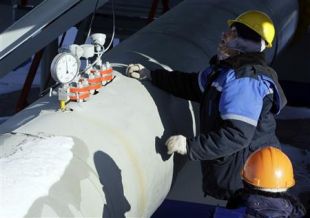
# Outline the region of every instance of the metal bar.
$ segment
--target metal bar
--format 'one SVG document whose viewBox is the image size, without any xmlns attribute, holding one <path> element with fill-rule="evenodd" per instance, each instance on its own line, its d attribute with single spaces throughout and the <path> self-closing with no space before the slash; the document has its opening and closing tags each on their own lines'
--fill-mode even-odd
<svg viewBox="0 0 310 218">
<path fill-rule="evenodd" d="M 170 8 L 169 5 L 169 0 L 162 0 L 163 9 L 162 12 L 163 13 L 167 12 Z"/>
<path fill-rule="evenodd" d="M 38 68 L 43 54 L 43 50 L 45 49 L 43 49 L 38 52 L 35 55 L 31 65 L 25 81 L 23 86 L 21 94 L 17 102 L 16 108 L 16 112 L 18 112 L 25 108 L 28 105 L 27 100 L 29 93 L 31 89 L 32 85 L 34 79 Z"/>
<path fill-rule="evenodd" d="M 148 23 L 152 22 L 154 19 L 156 12 L 158 6 L 159 0 L 153 0 L 151 8 L 149 12 L 148 19 Z"/>
<path fill-rule="evenodd" d="M 35 53 L 47 45 L 61 34 L 93 12 L 94 6 L 97 0 L 83 0 L 57 1 L 57 5 L 54 0 L 46 0 L 32 10 L 22 18 L 16 22 L 4 32 L 0 36 L 0 77 L 2 77 Z M 97 7 L 100 7 L 109 0 L 100 0 Z"/>
<path fill-rule="evenodd" d="M 20 3 L 20 4 L 22 7 L 26 7 L 28 4 L 28 0 L 21 0 Z"/>
</svg>

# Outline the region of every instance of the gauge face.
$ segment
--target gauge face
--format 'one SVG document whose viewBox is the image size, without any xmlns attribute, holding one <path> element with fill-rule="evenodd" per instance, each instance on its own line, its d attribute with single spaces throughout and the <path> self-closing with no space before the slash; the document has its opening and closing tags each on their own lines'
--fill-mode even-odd
<svg viewBox="0 0 310 218">
<path fill-rule="evenodd" d="M 51 74 L 54 80 L 61 83 L 68 83 L 72 81 L 76 76 L 78 74 L 80 65 L 79 60 L 78 58 L 73 55 L 69 53 L 59 53 L 53 60 L 51 66 Z"/>
</svg>

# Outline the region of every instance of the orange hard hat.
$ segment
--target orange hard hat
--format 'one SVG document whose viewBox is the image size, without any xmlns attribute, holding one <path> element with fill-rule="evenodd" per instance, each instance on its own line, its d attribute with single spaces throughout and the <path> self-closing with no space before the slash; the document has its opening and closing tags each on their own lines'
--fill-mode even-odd
<svg viewBox="0 0 310 218">
<path fill-rule="evenodd" d="M 267 190 L 276 192 L 284 191 L 290 187 L 294 186 L 295 182 L 294 177 L 292 164 L 290 160 L 284 152 L 277 148 L 272 146 L 268 146 L 259 149 L 252 153 L 248 158 L 242 170 L 241 174 L 242 178 L 245 182 L 250 184 L 259 189 L 263 190 Z"/>
</svg>

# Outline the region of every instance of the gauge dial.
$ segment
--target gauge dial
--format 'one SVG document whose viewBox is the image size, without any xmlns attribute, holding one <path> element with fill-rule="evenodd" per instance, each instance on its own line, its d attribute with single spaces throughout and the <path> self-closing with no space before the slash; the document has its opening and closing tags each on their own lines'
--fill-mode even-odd
<svg viewBox="0 0 310 218">
<path fill-rule="evenodd" d="M 51 74 L 54 80 L 61 83 L 68 83 L 72 81 L 77 75 L 79 72 L 80 62 L 78 58 L 71 54 L 66 52 L 57 55 L 53 60 L 51 66 Z"/>
</svg>

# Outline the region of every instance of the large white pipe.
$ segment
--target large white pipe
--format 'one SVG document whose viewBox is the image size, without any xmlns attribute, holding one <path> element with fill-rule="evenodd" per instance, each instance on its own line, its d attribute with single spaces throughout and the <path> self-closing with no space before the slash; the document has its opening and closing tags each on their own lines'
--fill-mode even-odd
<svg viewBox="0 0 310 218">
<path fill-rule="evenodd" d="M 127 217 L 148 217 L 159 205 L 169 190 L 172 177 L 172 161 L 163 161 L 161 154 L 156 152 L 156 143 L 162 147 L 161 139 L 164 133 L 164 127 L 158 112 L 158 106 L 143 86 L 137 81 L 118 74 L 114 81 L 85 103 L 72 103 L 68 105 L 74 111 L 66 112 L 58 111 L 57 97 L 44 97 L 11 119 L 1 127 L 2 131 L 8 126 L 14 134 L 1 135 L 1 147 L 5 146 L 5 154 L 2 158 L 10 158 L 21 166 L 15 168 L 25 171 L 21 176 L 29 177 L 28 173 L 33 177 L 27 186 L 45 186 L 48 190 L 32 190 L 39 193 L 28 193 L 29 187 L 23 187 L 22 198 L 17 198 L 16 204 L 9 207 L 3 202 L 0 214 L 7 210 L 12 212 L 20 210 L 27 200 L 32 202 L 24 213 L 17 215 L 40 216 L 91 216 L 100 217 L 103 213 L 103 208 L 109 211 L 110 217 L 118 217 L 128 211 Z M 25 160 L 15 160 L 13 156 L 44 142 L 39 139 L 31 145 L 23 145 L 24 141 L 28 142 L 34 140 L 39 136 L 69 136 L 74 141 L 71 148 L 68 143 L 59 146 L 68 146 L 68 149 L 61 152 L 67 153 L 70 158 L 65 161 L 57 162 L 58 169 L 52 169 L 58 172 L 59 178 L 50 183 L 48 175 L 45 175 L 44 170 L 51 160 L 34 160 L 32 164 L 39 164 L 43 170 L 32 171 L 36 166 L 29 166 L 29 169 L 24 169 L 23 164 L 32 156 L 20 157 Z M 176 120 L 171 112 L 184 105 L 180 101 L 166 105 L 171 108 L 165 112 L 167 117 L 171 117 L 168 128 L 173 130 L 173 125 L 181 125 L 180 121 Z M 47 156 L 57 158 L 59 150 L 49 150 L 52 148 L 46 147 Z M 2 183 L 1 190 L 10 184 Z M 162 92 L 158 97 L 167 98 Z M 39 178 L 47 181 L 38 182 Z M 5 181 L 12 182 L 9 177 Z M 119 210 L 124 204 L 124 210 Z M 53 146 L 51 143 L 46 146 Z"/>
<path fill-rule="evenodd" d="M 189 136 L 195 134 L 196 124 L 192 107 L 188 102 L 171 96 L 153 86 L 148 82 L 140 82 L 126 77 L 115 70 L 116 79 L 85 103 L 71 103 L 67 106 L 73 110 L 65 112 L 58 111 L 57 97 L 43 97 L 1 125 L 0 130 L 0 144 L 1 148 L 0 161 L 1 172 L 0 185 L 0 216 L 36 217 L 57 216 L 65 217 L 74 216 L 97 217 L 149 217 L 161 203 L 169 191 L 173 175 L 173 158 L 165 155 L 164 142 L 170 134 L 183 134 Z M 214 54 L 219 33 L 226 28 L 225 20 L 234 17 L 243 10 L 256 8 L 267 11 L 274 19 L 278 29 L 288 29 L 279 35 L 279 48 L 290 38 L 296 25 L 297 2 L 286 0 L 278 6 L 272 1 L 253 1 L 240 4 L 229 1 L 220 1 L 190 0 L 182 3 L 158 20 L 137 33 L 105 55 L 103 59 L 112 62 L 125 63 L 140 62 L 151 68 L 157 68 L 160 64 L 169 66 L 174 69 L 189 71 L 201 70 L 208 65 L 208 59 Z"/>
</svg>

